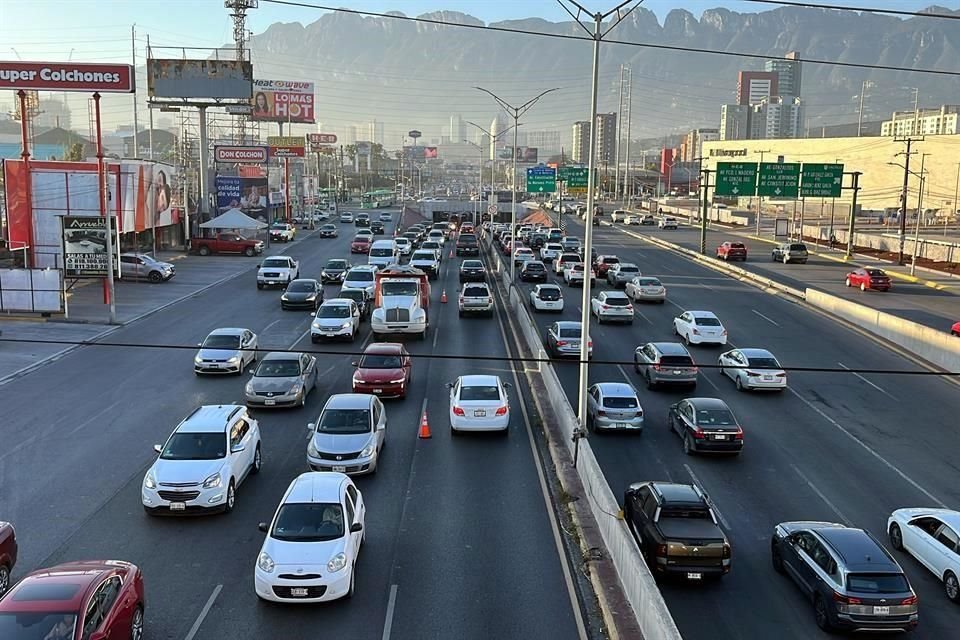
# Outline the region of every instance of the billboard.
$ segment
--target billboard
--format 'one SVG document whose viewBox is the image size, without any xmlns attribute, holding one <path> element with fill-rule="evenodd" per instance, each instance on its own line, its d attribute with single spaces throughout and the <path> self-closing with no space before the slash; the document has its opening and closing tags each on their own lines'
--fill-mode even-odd
<svg viewBox="0 0 960 640">
<path fill-rule="evenodd" d="M 438 151 L 437 147 L 410 146 L 406 146 L 403 148 L 405 157 L 409 160 L 421 160 L 434 159 L 438 158 Z"/>
<path fill-rule="evenodd" d="M 239 209 L 252 218 L 265 217 L 267 210 L 268 182 L 266 177 L 216 176 L 215 183 L 218 213 L 222 213 L 235 208 Z"/>
<path fill-rule="evenodd" d="M 268 159 L 268 152 L 267 147 L 261 146 L 249 146 L 219 145 L 214 147 L 215 155 L 215 162 L 234 163 L 266 163 Z"/>
<path fill-rule="evenodd" d="M 104 278 L 108 276 L 107 241 L 107 221 L 110 220 L 115 235 L 116 229 L 116 219 L 97 216 L 61 216 L 64 265 L 64 277 L 69 278 Z M 115 254 L 119 253 L 114 245 Z"/>
<path fill-rule="evenodd" d="M 250 100 L 253 96 L 252 87 L 252 64 L 247 61 L 225 60 L 147 59 L 147 77 L 148 93 L 150 98 L 197 98 Z"/>
<path fill-rule="evenodd" d="M 305 157 L 305 138 L 302 136 L 268 136 L 267 141 L 271 157 L 281 158 L 298 157 Z"/>
<path fill-rule="evenodd" d="M 308 134 L 308 139 L 311 145 L 318 145 L 337 144 L 337 137 L 335 134 L 313 133 Z"/>
<path fill-rule="evenodd" d="M 66 91 L 112 93 L 131 93 L 135 91 L 133 67 L 129 65 L 113 64 L 18 62 L 0 61 L 0 89 L 25 90 Z"/>
<path fill-rule="evenodd" d="M 371 142 L 359 141 L 356 144 L 356 152 L 358 156 L 363 157 L 369 156 L 371 153 Z"/>
<path fill-rule="evenodd" d="M 437 147 L 424 147 L 424 159 L 438 159 L 438 151 Z"/>
<path fill-rule="evenodd" d="M 251 118 L 256 121 L 284 122 L 295 123 L 315 123 L 314 101 L 315 97 L 315 87 L 313 82 L 306 82 L 275 80 L 253 80 L 252 109 Z"/>
<path fill-rule="evenodd" d="M 516 158 L 517 162 L 534 163 L 538 163 L 538 148 L 534 147 L 518 147 L 516 149 Z M 497 160 L 503 160 L 510 161 L 514 160 L 513 147 L 507 146 L 497 148 Z"/>
<path fill-rule="evenodd" d="M 119 209 L 116 213 L 121 217 L 120 231 L 124 233 L 134 231 L 138 232 L 179 223 L 180 193 L 175 187 L 177 180 L 177 168 L 166 164 L 132 161 L 125 161 L 119 164 Z"/>
</svg>

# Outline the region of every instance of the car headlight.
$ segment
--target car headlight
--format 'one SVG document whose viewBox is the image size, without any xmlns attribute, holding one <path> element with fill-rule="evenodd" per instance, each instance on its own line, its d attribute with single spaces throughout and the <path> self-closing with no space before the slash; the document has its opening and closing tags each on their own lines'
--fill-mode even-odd
<svg viewBox="0 0 960 640">
<path fill-rule="evenodd" d="M 156 481 L 152 471 L 145 476 L 144 481 L 144 486 L 149 489 L 155 489 L 157 485 L 156 486 Z"/>
<path fill-rule="evenodd" d="M 228 359 L 228 363 L 239 363 L 241 359 L 239 355 L 235 355 Z"/>
<path fill-rule="evenodd" d="M 376 450 L 376 442 L 371 442 L 361 450 L 360 455 L 363 458 L 368 457 L 374 454 Z"/>
<path fill-rule="evenodd" d="M 258 557 L 257 564 L 260 569 L 266 573 L 273 573 L 275 566 L 274 560 L 265 552 L 261 552 Z"/>
<path fill-rule="evenodd" d="M 302 382 L 296 382 L 292 387 L 290 391 L 290 394 L 296 394 L 300 392 L 303 387 L 303 386 Z"/>
<path fill-rule="evenodd" d="M 314 443 L 312 437 L 311 440 L 308 442 L 307 451 L 308 456 L 315 457 L 319 457 L 319 452 L 316 447 Z"/>
<path fill-rule="evenodd" d="M 253 388 L 252 382 L 248 382 L 245 386 L 245 393 L 247 394 L 251 394 L 255 393 L 254 386 Z"/>
<path fill-rule="evenodd" d="M 329 273 L 325 270 L 321 272 L 321 276 L 324 277 L 329 277 Z"/>
<path fill-rule="evenodd" d="M 221 473 L 217 472 L 212 474 L 205 479 L 202 484 L 203 488 L 208 489 L 220 487 L 222 483 Z"/>
<path fill-rule="evenodd" d="M 202 364 L 203 361 L 199 354 L 197 355 L 196 355 L 194 360 L 195 364 Z"/>
<path fill-rule="evenodd" d="M 320 322 L 315 320 L 316 321 L 312 322 L 312 327 L 317 329 L 321 328 L 321 326 Z"/>
<path fill-rule="evenodd" d="M 344 322 L 341 326 L 341 328 L 345 329 L 351 327 L 352 323 L 348 321 L 349 322 Z"/>
<path fill-rule="evenodd" d="M 344 553 L 340 552 L 331 558 L 327 566 L 328 571 L 332 573 L 338 572 L 343 569 L 346 565 L 346 558 Z"/>
<path fill-rule="evenodd" d="M 312 294 L 308 296 L 307 296 L 306 300 L 309 301 L 315 301 L 316 299 L 316 294 Z"/>
<path fill-rule="evenodd" d="M 281 300 L 283 301 L 287 301 L 288 299 L 288 297 L 286 293 L 284 293 L 283 295 L 282 293 Z"/>
<path fill-rule="evenodd" d="M 400 378 L 398 379 L 389 381 L 389 384 L 399 384 L 404 382 L 404 378 Z"/>
</svg>

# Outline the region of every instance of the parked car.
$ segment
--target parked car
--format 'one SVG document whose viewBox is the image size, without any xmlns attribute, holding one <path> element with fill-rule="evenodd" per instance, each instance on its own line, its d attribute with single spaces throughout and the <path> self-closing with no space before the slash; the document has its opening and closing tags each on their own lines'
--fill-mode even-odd
<svg viewBox="0 0 960 640">
<path fill-rule="evenodd" d="M 676 230 L 678 227 L 678 223 L 675 217 L 670 216 L 666 216 L 661 218 L 658 223 L 658 227 L 665 230 L 669 229 Z"/>
<path fill-rule="evenodd" d="M 742 348 L 728 351 L 720 355 L 718 360 L 719 370 L 721 374 L 725 375 L 735 382 L 738 391 L 746 391 L 758 389 L 764 389 L 782 391 L 787 388 L 787 375 L 775 357 L 766 349 Z"/>
<path fill-rule="evenodd" d="M 646 276 L 641 276 L 633 278 L 624 285 L 625 292 L 628 297 L 635 302 L 648 301 L 656 302 L 662 305 L 666 300 L 666 288 L 657 277 Z"/>
<path fill-rule="evenodd" d="M 868 289 L 880 291 L 888 291 L 893 287 L 890 278 L 883 270 L 875 268 L 857 268 L 848 273 L 846 277 L 845 283 L 847 287 L 859 287 L 862 292 Z"/>
<path fill-rule="evenodd" d="M 494 316 L 494 302 L 492 294 L 488 286 L 485 282 L 466 283 L 459 296 L 458 303 L 458 315 L 461 317 L 467 314 L 474 313 L 480 313 L 491 316 Z"/>
<path fill-rule="evenodd" d="M 196 237 L 191 239 L 190 247 L 202 256 L 214 254 L 240 254 L 250 257 L 261 254 L 264 249 L 263 241 L 245 238 L 235 233 L 219 233 L 214 238 Z"/>
<path fill-rule="evenodd" d="M 942 581 L 946 597 L 955 604 L 960 603 L 960 529 L 960 512 L 946 509 L 930 508 L 903 508 L 894 511 L 888 519 L 887 528 L 890 543 L 895 550 L 907 552 Z"/>
<path fill-rule="evenodd" d="M 723 400 L 712 398 L 687 398 L 670 406 L 667 419 L 668 427 L 682 438 L 684 454 L 690 455 L 703 452 L 739 454 L 743 450 L 744 434 L 733 413 Z"/>
<path fill-rule="evenodd" d="M 139 253 L 123 253 L 119 255 L 121 277 L 125 279 L 144 279 L 154 283 L 166 282 L 175 276 L 176 270 L 174 265 L 170 263 L 159 261 L 147 254 Z"/>
<path fill-rule="evenodd" d="M 650 342 L 636 348 L 634 355 L 634 369 L 646 382 L 647 388 L 651 390 L 662 384 L 696 386 L 698 377 L 698 368 L 693 358 L 685 346 L 679 343 L 667 342 Z"/>
<path fill-rule="evenodd" d="M 316 310 L 323 303 L 324 297 L 323 287 L 321 283 L 313 279 L 298 279 L 293 281 L 288 285 L 281 297 L 281 307 L 283 310 L 292 309 L 305 309 Z"/>
<path fill-rule="evenodd" d="M 213 331 L 197 346 L 201 347 L 194 358 L 194 370 L 197 375 L 204 374 L 242 374 L 247 363 L 255 362 L 257 358 L 258 339 L 256 334 L 248 329 L 240 328 L 220 328 Z"/>
<path fill-rule="evenodd" d="M 641 433 L 644 426 L 644 413 L 635 389 L 631 385 L 618 382 L 605 382 L 591 385 L 587 394 L 587 417 L 588 427 L 597 432 L 612 430 L 627 430 Z"/>
<path fill-rule="evenodd" d="M 510 416 L 509 397 L 507 391 L 510 385 L 501 381 L 499 377 L 494 375 L 466 375 L 460 377 L 454 382 L 447 385 L 450 390 L 449 397 L 449 419 L 451 434 L 456 435 L 465 431 L 499 431 L 505 435 L 509 432 Z"/>
<path fill-rule="evenodd" d="M 412 360 L 405 346 L 400 343 L 377 342 L 367 346 L 359 360 L 352 363 L 356 369 L 352 378 L 352 393 L 368 393 L 383 398 L 392 397 L 405 398 L 411 381 L 412 369 Z"/>
<path fill-rule="evenodd" d="M 259 266 L 256 278 L 257 289 L 262 289 L 266 287 L 280 286 L 284 287 L 300 276 L 299 267 L 299 262 L 288 256 L 272 256 L 264 259 Z"/>
<path fill-rule="evenodd" d="M 809 253 L 805 244 L 801 243 L 781 243 L 772 249 L 771 257 L 773 261 L 780 261 L 786 264 L 792 262 L 796 262 L 802 264 L 806 264 L 808 259 Z"/>
<path fill-rule="evenodd" d="M 330 472 L 306 472 L 294 479 L 285 492 L 270 523 L 262 522 L 257 527 L 266 534 L 255 564 L 255 592 L 260 599 L 276 602 L 315 603 L 353 597 L 355 589 L 356 562 L 365 537 L 365 505 L 361 492 L 345 474 Z"/>
<path fill-rule="evenodd" d="M 8 590 L 11 585 L 11 575 L 17 561 L 18 555 L 18 546 L 15 529 L 12 524 L 8 522 L 0 521 L 0 598 Z"/>
<path fill-rule="evenodd" d="M 728 262 L 732 260 L 736 260 L 747 261 L 747 247 L 742 242 L 737 242 L 725 241 L 718 246 L 716 252 L 716 258 L 724 260 Z"/>
<path fill-rule="evenodd" d="M 725 345 L 727 341 L 727 331 L 714 313 L 707 311 L 685 311 L 674 319 L 674 333 L 682 338 L 687 345 L 707 343 Z"/>
<path fill-rule="evenodd" d="M 376 473 L 380 454 L 385 442 L 387 422 L 386 411 L 380 399 L 370 394 L 351 394 L 331 394 L 317 420 L 308 425 L 309 439 L 307 447 L 307 462 L 312 471 L 331 471 L 353 475 Z"/>
<path fill-rule="evenodd" d="M 305 406 L 309 394 L 317 385 L 317 366 L 316 357 L 308 354 L 285 352 L 268 352 L 260 361 L 256 369 L 250 372 L 252 377 L 245 386 L 245 401 L 248 407 L 262 407 L 266 408 L 290 406 Z"/>
<path fill-rule="evenodd" d="M 296 232 L 296 228 L 293 224 L 278 222 L 272 224 L 269 231 L 271 240 L 285 243 L 294 240 Z"/>
<path fill-rule="evenodd" d="M 630 263 L 615 263 L 610 265 L 606 272 L 606 278 L 609 284 L 616 288 L 624 288 L 632 279 L 641 275 L 641 271 L 637 265 Z"/>
<path fill-rule="evenodd" d="M 548 350 L 554 357 L 565 356 L 579 357 L 583 332 L 581 323 L 574 321 L 559 321 L 551 324 L 546 331 L 545 342 Z M 588 337 L 588 359 L 592 357 L 593 353 L 592 340 Z"/>
<path fill-rule="evenodd" d="M 320 227 L 319 232 L 319 236 L 322 238 L 334 238 L 338 237 L 338 226 L 331 224 L 325 224 Z"/>
<path fill-rule="evenodd" d="M 536 311 L 549 311 L 562 312 L 564 307 L 564 302 L 560 287 L 554 284 L 541 284 L 535 286 L 529 294 L 531 307 Z"/>
<path fill-rule="evenodd" d="M 258 422 L 250 415 L 244 406 L 225 404 L 198 407 L 179 424 L 163 445 L 158 444 L 153 447 L 158 456 L 145 475 L 142 485 L 141 496 L 144 509 L 149 515 L 204 513 L 215 511 L 231 512 L 235 505 L 236 489 L 248 476 L 257 474 L 262 469 L 261 438 Z"/>
<path fill-rule="evenodd" d="M 633 324 L 634 316 L 633 306 L 625 293 L 617 291 L 601 291 L 591 301 L 591 312 L 597 319 L 598 325 L 606 322 L 623 322 L 627 324 Z"/>
<path fill-rule="evenodd" d="M 459 271 L 459 283 L 470 282 L 483 282 L 486 280 L 487 270 L 481 260 L 475 260 L 470 259 L 462 261 Z"/>
<path fill-rule="evenodd" d="M 311 324 L 310 332 L 311 342 L 316 343 L 322 339 L 345 338 L 352 342 L 356 339 L 361 319 L 359 308 L 353 300 L 342 298 L 335 298 L 326 301 L 319 307 Z"/>
<path fill-rule="evenodd" d="M 771 557 L 774 570 L 790 577 L 813 604 L 815 623 L 824 631 L 842 630 L 883 632 L 912 630 L 918 625 L 918 599 L 901 567 L 880 543 L 864 530 L 826 522 L 795 521 L 776 524 L 771 541 Z"/>
<path fill-rule="evenodd" d="M 330 259 L 325 264 L 321 272 L 321 281 L 323 284 L 330 283 L 341 283 L 352 266 L 350 262 L 344 259 Z"/>
<path fill-rule="evenodd" d="M 538 260 L 529 260 L 524 262 L 519 272 L 519 277 L 521 281 L 534 282 L 546 282 L 548 278 L 548 272 L 544 263 Z"/>
</svg>

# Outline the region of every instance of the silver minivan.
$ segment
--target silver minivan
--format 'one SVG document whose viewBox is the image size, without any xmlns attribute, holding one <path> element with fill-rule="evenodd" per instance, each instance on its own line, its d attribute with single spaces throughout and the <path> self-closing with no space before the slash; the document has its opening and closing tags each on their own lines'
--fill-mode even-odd
<svg viewBox="0 0 960 640">
<path fill-rule="evenodd" d="M 634 370 L 643 377 L 649 390 L 653 389 L 662 384 L 675 385 L 681 384 L 696 387 L 698 375 L 698 368 L 690 353 L 683 344 L 671 342 L 651 342 L 637 347 L 634 356 Z"/>
</svg>

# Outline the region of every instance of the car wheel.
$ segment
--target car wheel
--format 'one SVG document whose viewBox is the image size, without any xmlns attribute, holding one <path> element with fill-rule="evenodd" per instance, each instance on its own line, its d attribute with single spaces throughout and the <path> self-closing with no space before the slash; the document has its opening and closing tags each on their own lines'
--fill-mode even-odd
<svg viewBox="0 0 960 640">
<path fill-rule="evenodd" d="M 451 423 L 450 427 L 450 431 L 452 436 L 455 437 L 459 436 L 460 432 L 454 428 L 454 427 Z"/>
<path fill-rule="evenodd" d="M 305 388 L 301 390 L 299 403 L 298 403 L 301 408 L 305 407 L 306 402 L 307 398 L 307 393 L 306 388 Z"/>
<path fill-rule="evenodd" d="M 777 261 L 777 257 L 775 253 L 772 253 L 771 256 L 771 260 L 773 261 Z"/>
<path fill-rule="evenodd" d="M 210 251 L 209 247 L 205 245 L 201 245 L 198 251 L 198 253 L 202 256 L 206 256 L 210 255 Z"/>
<path fill-rule="evenodd" d="M 153 271 L 148 275 L 150 283 L 160 283 L 163 279 L 162 274 L 157 271 Z"/>
<path fill-rule="evenodd" d="M 139 604 L 135 610 L 132 618 L 130 636 L 130 640 L 142 640 L 144 631 L 144 622 L 143 607 Z"/>
<path fill-rule="evenodd" d="M 258 282 L 257 284 L 257 288 L 258 290 L 262 290 L 264 287 L 263 283 Z"/>
<path fill-rule="evenodd" d="M 889 529 L 888 536 L 892 547 L 899 551 L 904 551 L 902 536 L 902 532 L 898 524 L 892 523 Z"/>
<path fill-rule="evenodd" d="M 945 593 L 948 599 L 955 604 L 960 603 L 960 584 L 956 575 L 951 571 L 947 571 L 944 577 L 944 585 Z"/>
<path fill-rule="evenodd" d="M 737 391 L 738 391 L 742 392 L 746 390 L 739 375 L 735 378 L 735 384 Z"/>
<path fill-rule="evenodd" d="M 648 370 L 645 375 L 646 385 L 649 390 L 654 390 L 656 387 L 656 382 L 654 382 Z"/>
<path fill-rule="evenodd" d="M 235 484 L 232 478 L 228 486 L 225 506 L 224 511 L 226 513 L 231 513 L 235 505 Z"/>
<path fill-rule="evenodd" d="M 248 257 L 252 257 L 255 255 L 255 251 L 253 247 L 247 247 L 244 252 L 244 254 Z"/>
<path fill-rule="evenodd" d="M 0 597 L 4 594 L 9 587 L 10 579 L 10 569 L 4 564 L 0 564 Z"/>
<path fill-rule="evenodd" d="M 863 292 L 866 290 L 866 284 L 861 282 L 859 289 Z"/>
<path fill-rule="evenodd" d="M 817 626 L 821 629 L 828 632 L 832 630 L 833 626 L 830 621 L 829 615 L 826 604 L 822 596 L 818 594 L 815 597 L 814 605 L 815 619 Z"/>
<path fill-rule="evenodd" d="M 684 335 L 683 338 L 684 341 L 686 346 L 691 346 L 690 338 L 689 335 Z"/>
<path fill-rule="evenodd" d="M 683 439 L 683 450 L 686 455 L 691 456 L 695 453 L 695 451 L 691 436 L 687 432 Z"/>
<path fill-rule="evenodd" d="M 851 287 L 852 285 L 850 278 L 849 277 L 845 279 L 845 286 L 847 287 Z"/>
<path fill-rule="evenodd" d="M 312 344 L 316 344 L 318 343 L 318 339 L 317 336 L 313 335 L 311 335 L 311 342 Z"/>
<path fill-rule="evenodd" d="M 789 258 L 788 256 L 784 256 L 783 259 L 783 264 L 785 264 L 785 265 L 789 263 Z"/>
<path fill-rule="evenodd" d="M 251 464 L 250 472 L 253 476 L 259 473 L 262 467 L 262 459 L 261 448 L 260 444 L 257 444 L 255 451 L 253 460 Z"/>
<path fill-rule="evenodd" d="M 351 568 L 350 586 L 345 596 L 346 599 L 349 599 L 353 597 L 355 592 L 355 581 L 356 569 L 355 564 Z"/>
<path fill-rule="evenodd" d="M 771 561 L 774 569 L 777 573 L 784 574 L 785 572 L 784 565 L 781 553 L 778 547 L 774 546 L 771 552 Z"/>
</svg>

